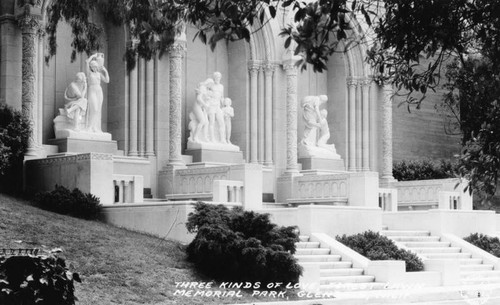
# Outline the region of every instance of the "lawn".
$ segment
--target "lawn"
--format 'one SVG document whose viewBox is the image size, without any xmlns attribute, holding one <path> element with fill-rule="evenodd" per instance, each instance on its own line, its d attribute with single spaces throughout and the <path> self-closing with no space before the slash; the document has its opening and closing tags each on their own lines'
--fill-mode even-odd
<svg viewBox="0 0 500 305">
<path fill-rule="evenodd" d="M 251 297 L 250 292 L 243 292 L 241 297 L 229 297 L 225 298 L 200 296 L 196 297 L 174 296 L 175 282 L 206 282 L 211 280 L 201 276 L 194 271 L 191 264 L 186 261 L 185 246 L 175 242 L 133 232 L 95 221 L 86 221 L 45 211 L 31 205 L 26 201 L 0 194 L 0 248 L 43 248 L 50 249 L 59 247 L 64 250 L 63 254 L 71 270 L 79 273 L 83 281 L 81 284 L 76 283 L 76 295 L 80 301 L 76 304 L 127 304 L 218 304 L 243 303 L 259 301 L 272 301 L 277 299 Z"/>
</svg>

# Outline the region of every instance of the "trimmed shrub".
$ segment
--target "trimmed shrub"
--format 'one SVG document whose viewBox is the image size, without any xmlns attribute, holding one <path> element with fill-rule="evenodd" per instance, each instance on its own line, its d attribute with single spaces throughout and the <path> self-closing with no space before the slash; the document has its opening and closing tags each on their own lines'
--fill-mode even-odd
<svg viewBox="0 0 500 305">
<path fill-rule="evenodd" d="M 268 283 L 272 282 L 297 283 L 302 270 L 293 256 L 295 252 L 295 242 L 299 241 L 295 227 L 280 227 L 270 222 L 269 215 L 245 211 L 239 208 L 231 210 L 222 205 L 211 205 L 203 203 L 196 203 L 194 212 L 189 215 L 187 225 L 189 232 L 197 233 L 194 239 L 187 248 L 188 259 L 194 263 L 196 268 L 203 273 L 216 279 L 225 281 L 254 282 Z"/>
<path fill-rule="evenodd" d="M 485 251 L 489 253 L 498 257 L 500 257 L 500 239 L 496 237 L 492 237 L 478 233 L 474 233 L 464 238 L 464 240 Z"/>
<path fill-rule="evenodd" d="M 47 256 L 24 256 L 0 257 L 0 304 L 6 304 L 17 305 L 26 304 L 49 305 L 57 304 L 60 305 L 73 305 L 77 299 L 74 295 L 74 281 L 81 282 L 78 274 L 70 272 L 66 266 L 64 259 L 51 255 Z"/>
<path fill-rule="evenodd" d="M 61 214 L 68 215 L 79 218 L 91 220 L 98 219 L 102 208 L 99 198 L 89 193 L 84 193 L 76 188 L 72 191 L 62 186 L 56 185 L 55 190 L 50 192 L 37 193 L 35 196 L 35 204 L 41 208 Z"/>
<path fill-rule="evenodd" d="M 342 237 L 338 236 L 336 238 L 338 241 L 364 256 L 372 260 L 402 260 L 406 262 L 406 271 L 423 271 L 423 262 L 414 254 L 403 249 L 399 249 L 392 240 L 375 232 L 367 231 L 359 234 L 349 236 L 343 235 Z"/>
<path fill-rule="evenodd" d="M 0 191 L 5 192 L 13 192 L 20 191 L 20 186 L 22 186 L 22 162 L 28 146 L 28 141 L 31 131 L 28 120 L 24 117 L 20 111 L 15 110 L 8 106 L 0 103 Z"/>
<path fill-rule="evenodd" d="M 457 166 L 457 164 L 447 160 L 434 161 L 429 159 L 422 160 L 404 160 L 399 162 L 395 162 L 393 166 L 393 174 L 394 178 L 400 181 L 425 180 L 436 179 L 454 178 Z"/>
</svg>

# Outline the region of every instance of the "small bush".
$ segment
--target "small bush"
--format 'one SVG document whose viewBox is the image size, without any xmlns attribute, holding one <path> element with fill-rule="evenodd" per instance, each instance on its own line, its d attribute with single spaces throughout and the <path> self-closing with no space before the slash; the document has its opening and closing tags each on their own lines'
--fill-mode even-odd
<svg viewBox="0 0 500 305">
<path fill-rule="evenodd" d="M 41 208 L 61 214 L 91 220 L 98 219 L 102 207 L 97 197 L 89 193 L 82 193 L 78 188 L 71 191 L 65 187 L 56 185 L 55 191 L 39 193 L 35 195 L 35 203 Z"/>
<path fill-rule="evenodd" d="M 31 130 L 28 120 L 24 117 L 20 111 L 15 110 L 8 106 L 0 103 L 0 191 L 7 192 L 13 192 L 20 191 L 20 185 L 22 185 L 22 164 L 24 156 L 28 146 L 28 141 Z"/>
<path fill-rule="evenodd" d="M 457 164 L 447 160 L 434 161 L 427 159 L 422 160 L 404 160 L 393 164 L 393 174 L 394 178 L 400 181 L 424 180 L 452 178 L 456 177 L 455 172 L 456 172 Z"/>
<path fill-rule="evenodd" d="M 338 236 L 336 238 L 338 241 L 364 256 L 372 260 L 402 260 L 406 262 L 406 271 L 419 271 L 423 270 L 423 263 L 416 255 L 403 249 L 399 249 L 392 240 L 375 232 L 369 231 L 358 234 L 349 236 L 343 235 L 342 237 Z"/>
<path fill-rule="evenodd" d="M 498 257 L 500 257 L 500 239 L 496 237 L 492 237 L 485 235 L 477 233 L 474 233 L 464 238 L 464 240 L 489 253 Z"/>
<path fill-rule="evenodd" d="M 194 239 L 187 248 L 188 259 L 194 263 L 196 268 L 203 273 L 216 279 L 227 281 L 241 281 L 268 283 L 272 282 L 297 283 L 302 270 L 293 256 L 295 249 L 295 242 L 299 241 L 295 227 L 280 227 L 270 222 L 269 215 L 245 211 L 239 208 L 231 210 L 222 205 L 210 205 L 198 202 L 195 207 L 195 212 L 190 214 L 188 218 L 187 227 L 190 232 L 197 233 Z"/>
<path fill-rule="evenodd" d="M 79 274 L 70 272 L 66 266 L 64 259 L 51 255 L 47 256 L 24 256 L 0 257 L 0 304 L 20 305 L 25 304 L 50 305 L 73 305 L 77 299 L 74 295 L 74 281 L 80 282 Z"/>
</svg>

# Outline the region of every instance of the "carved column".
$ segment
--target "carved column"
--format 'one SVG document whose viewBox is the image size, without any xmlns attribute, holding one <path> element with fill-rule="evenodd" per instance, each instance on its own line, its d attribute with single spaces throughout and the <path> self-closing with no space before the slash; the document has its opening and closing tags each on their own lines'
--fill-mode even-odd
<svg viewBox="0 0 500 305">
<path fill-rule="evenodd" d="M 22 33 L 22 113 L 28 118 L 31 129 L 26 156 L 37 156 L 41 146 L 40 139 L 38 138 L 39 132 L 38 116 L 39 106 L 37 102 L 37 73 L 37 60 L 38 38 L 39 32 L 41 25 L 40 20 L 37 16 L 26 13 L 18 16 L 18 24 Z"/>
<path fill-rule="evenodd" d="M 356 93 L 357 81 L 353 79 L 347 80 L 348 90 L 348 119 L 349 139 L 348 144 L 349 142 L 349 149 L 348 147 L 349 152 L 348 157 L 348 171 L 356 171 Z"/>
<path fill-rule="evenodd" d="M 286 78 L 287 88 L 286 94 L 287 130 L 286 134 L 287 136 L 287 154 L 286 173 L 293 174 L 298 173 L 297 152 L 297 130 L 298 126 L 297 119 L 297 77 L 298 71 L 293 61 L 284 65 L 283 67 L 286 73 Z"/>
<path fill-rule="evenodd" d="M 169 117 L 169 163 L 172 165 L 184 165 L 181 154 L 181 140 L 182 110 L 181 106 L 182 88 L 182 60 L 186 48 L 184 42 L 177 41 L 169 50 L 170 70 L 169 75 L 170 81 L 169 85 L 170 93 L 169 97 L 170 99 L 169 108 L 170 112 Z"/>
<path fill-rule="evenodd" d="M 146 95 L 145 91 L 146 88 L 145 83 L 146 79 L 145 72 L 145 65 L 146 61 L 142 58 L 138 60 L 138 112 L 137 110 L 138 116 L 138 146 L 139 156 L 145 156 L 145 133 L 146 135 L 145 126 L 146 125 L 145 118 L 145 109 L 146 107 L 145 102 Z"/>
<path fill-rule="evenodd" d="M 137 66 L 129 72 L 129 149 L 128 156 L 138 156 L 138 94 L 138 71 Z"/>
<path fill-rule="evenodd" d="M 250 79 L 250 142 L 250 163 L 258 163 L 258 117 L 257 119 L 258 111 L 257 105 L 258 101 L 258 74 L 259 66 L 255 63 L 250 63 L 249 67 Z"/>
<path fill-rule="evenodd" d="M 154 70 L 155 68 L 154 63 L 154 59 L 152 59 L 146 63 L 146 118 L 146 147 L 145 156 L 155 156 L 154 149 Z"/>
<path fill-rule="evenodd" d="M 370 153 L 370 145 L 369 132 L 370 128 L 369 95 L 369 91 L 371 84 L 371 79 L 365 79 L 362 83 L 362 143 L 362 171 L 369 171 L 370 169 L 369 161 Z"/>
<path fill-rule="evenodd" d="M 272 63 L 267 63 L 264 70 L 265 78 L 265 154 L 264 165 L 273 165 L 273 158 L 272 154 L 273 150 L 273 131 L 272 127 L 273 115 L 273 100 L 272 96 L 273 92 L 273 75 L 275 67 Z"/>
<path fill-rule="evenodd" d="M 392 102 L 393 90 L 391 85 L 384 85 L 383 88 L 382 119 L 382 171 L 381 182 L 390 182 L 394 180 L 392 172 L 393 168 L 392 143 Z"/>
</svg>

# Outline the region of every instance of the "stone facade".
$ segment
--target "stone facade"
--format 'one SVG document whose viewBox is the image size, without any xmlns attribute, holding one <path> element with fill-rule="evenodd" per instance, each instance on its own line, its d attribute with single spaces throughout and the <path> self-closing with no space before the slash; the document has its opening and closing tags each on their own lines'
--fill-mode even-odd
<svg viewBox="0 0 500 305">
<path fill-rule="evenodd" d="M 283 42 L 279 35 L 280 29 L 287 21 L 286 11 L 284 16 L 270 21 L 252 36 L 249 44 L 243 41 L 219 43 L 214 51 L 197 40 L 193 41 L 196 29 L 188 25 L 182 36 L 162 58 L 156 57 L 149 61 L 139 60 L 133 71 L 127 72 L 122 56 L 127 42 L 125 30 L 108 25 L 98 13 L 93 18 L 104 25 L 106 42 L 103 50 L 112 83 L 103 86 L 104 98 L 102 125 L 103 131 L 111 133 L 117 144 L 116 154 L 149 162 L 149 171 L 144 178 L 154 197 L 163 198 L 167 186 L 163 184 L 176 177 L 175 171 L 194 161 L 186 153 L 190 110 L 196 97 L 195 88 L 199 82 L 211 76 L 214 71 L 221 71 L 226 96 L 232 97 L 234 112 L 231 141 L 242 150 L 244 163 L 258 164 L 263 170 L 262 189 L 267 201 L 272 201 L 278 197 L 278 180 L 293 182 L 284 176 L 301 176 L 304 172 L 297 155 L 297 143 L 304 131 L 300 103 L 305 96 L 328 95 L 328 101 L 324 107 L 328 112 L 328 120 L 331 137 L 347 171 L 354 172 L 378 172 L 383 181 L 390 181 L 392 160 L 408 154 L 405 150 L 405 142 L 403 122 L 393 117 L 400 112 L 388 95 L 388 88 L 382 88 L 371 81 L 369 68 L 363 59 L 366 46 L 360 45 L 342 54 L 333 54 L 328 64 L 328 70 L 323 73 L 314 73 L 310 70 L 298 71 L 294 66 L 295 59 L 288 50 L 283 49 Z M 2 1 L 0 8 L 0 47 L 2 51 L 0 59 L 0 100 L 21 109 L 28 114 L 33 128 L 28 155 L 32 157 L 44 157 L 58 150 L 49 143 L 54 137 L 52 121 L 64 103 L 64 89 L 76 73 L 84 70 L 86 56 L 79 54 L 74 62 L 70 61 L 70 45 L 71 31 L 67 25 L 61 24 L 58 30 L 58 53 L 47 65 L 43 64 L 43 51 L 46 43 L 39 31 L 44 22 L 47 1 L 42 1 L 32 15 L 15 15 L 14 0 Z M 414 149 L 422 156 L 430 145 L 430 156 L 437 156 L 436 147 L 424 142 Z M 398 142 L 393 145 L 393 133 Z M 436 135 L 436 141 L 446 135 Z M 420 130 L 426 130 L 426 126 L 420 125 Z M 422 131 L 418 136 L 427 135 Z"/>
</svg>

